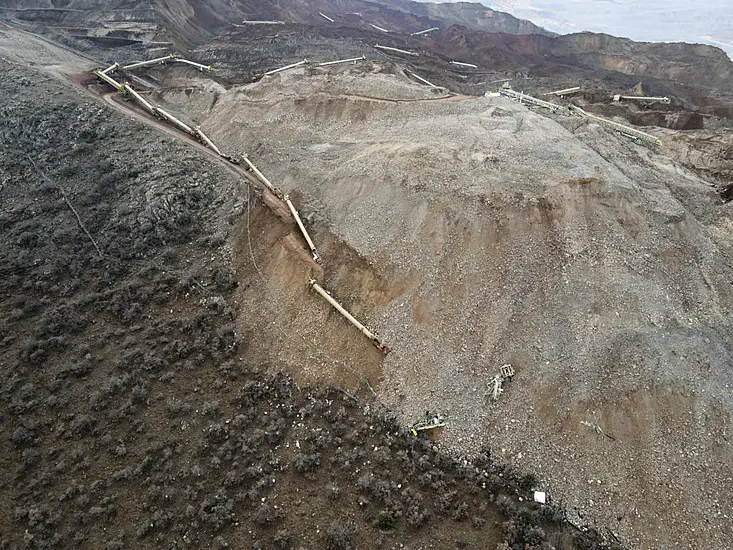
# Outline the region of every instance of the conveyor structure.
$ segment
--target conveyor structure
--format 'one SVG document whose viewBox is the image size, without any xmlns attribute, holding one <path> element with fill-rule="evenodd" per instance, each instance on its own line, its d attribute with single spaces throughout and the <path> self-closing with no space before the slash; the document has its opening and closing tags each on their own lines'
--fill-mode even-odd
<svg viewBox="0 0 733 550">
<path fill-rule="evenodd" d="M 148 113 L 155 115 L 155 107 L 153 106 L 139 94 L 127 83 L 123 85 L 124 87 L 124 91 L 128 94 L 140 104 Z"/>
<path fill-rule="evenodd" d="M 411 56 L 418 57 L 420 54 L 413 52 L 396 48 L 375 44 L 374 47 L 381 50 L 398 53 Z"/>
<path fill-rule="evenodd" d="M 109 76 L 103 71 L 99 70 L 96 70 L 92 72 L 99 78 L 107 83 L 111 86 L 115 88 L 119 93 L 125 91 L 123 85 L 119 83 Z"/>
<path fill-rule="evenodd" d="M 388 353 L 389 349 L 379 336 L 374 333 L 367 328 L 355 318 L 338 302 L 314 279 L 309 279 L 308 283 L 309 287 L 320 295 L 325 299 L 340 313 L 352 324 L 360 330 L 372 343 L 378 350 L 384 353 Z"/>
<path fill-rule="evenodd" d="M 111 72 L 114 72 L 120 66 L 119 63 L 115 62 L 114 64 L 107 68 L 101 71 L 103 74 L 107 74 Z"/>
<path fill-rule="evenodd" d="M 564 108 L 562 106 L 545 101 L 523 93 L 524 92 L 517 92 L 508 85 L 504 84 L 499 90 L 499 93 L 504 96 L 516 100 L 520 103 L 527 103 L 544 108 L 548 109 L 556 113 L 564 112 Z"/>
<path fill-rule="evenodd" d="M 180 129 L 185 132 L 192 136 L 196 136 L 195 131 L 189 126 L 175 117 L 171 114 L 159 107 L 153 107 L 153 113 L 157 116 L 166 120 L 167 120 Z"/>
<path fill-rule="evenodd" d="M 410 34 L 410 36 L 422 36 L 434 31 L 439 30 L 439 28 L 437 27 L 433 27 L 426 29 L 416 32 Z"/>
<path fill-rule="evenodd" d="M 98 78 L 113 87 L 116 91 L 133 99 L 146 111 L 156 117 L 167 121 L 184 132 L 196 138 L 218 155 L 237 165 L 239 160 L 222 153 L 209 137 L 203 132 L 199 126 L 191 127 L 160 107 L 153 105 L 137 92 L 126 82 L 121 83 L 108 75 L 121 67 L 116 63 L 103 70 L 99 69 L 92 71 Z M 250 171 L 254 173 L 264 186 L 287 205 L 301 232 L 311 252 L 315 262 L 320 263 L 321 259 L 313 241 L 292 201 L 270 182 L 246 155 L 242 153 L 242 158 Z M 310 288 L 320 295 L 328 302 L 364 335 L 368 338 L 377 349 L 385 354 L 389 352 L 389 348 L 379 336 L 360 322 L 352 315 L 337 301 L 314 279 L 310 279 L 308 283 Z M 186 61 L 171 54 L 164 57 L 131 64 L 121 68 L 129 69 L 174 61 L 184 62 L 202 69 L 211 69 L 203 65 Z M 322 63 L 321 67 L 338 63 L 355 62 L 366 59 L 365 55 L 361 57 Z M 308 63 L 307 59 L 297 63 L 271 71 L 266 74 L 272 74 L 296 66 Z M 414 53 L 386 47 L 382 48 L 412 55 L 418 55 Z M 421 430 L 439 426 L 435 425 L 415 428 Z M 426 80 L 420 79 L 429 84 Z"/>
<path fill-rule="evenodd" d="M 363 61 L 367 59 L 365 55 L 361 55 L 363 56 L 353 58 L 337 60 L 319 63 L 317 66 L 320 67 L 330 66 L 332 65 L 350 63 L 356 63 L 360 61 Z"/>
<path fill-rule="evenodd" d="M 204 133 L 200 128 L 200 126 L 195 126 L 193 130 L 196 137 L 203 143 L 215 152 L 218 156 L 223 156 L 221 152 L 218 148 Z"/>
<path fill-rule="evenodd" d="M 659 102 L 665 104 L 670 104 L 671 102 L 670 98 L 666 97 L 637 96 L 613 95 L 613 102 L 619 102 L 622 100 L 629 100 L 641 102 L 646 102 L 650 103 Z"/>
<path fill-rule="evenodd" d="M 194 67 L 200 70 L 201 72 L 206 71 L 213 72 L 214 68 L 209 65 L 205 65 L 195 62 L 179 57 L 175 57 L 171 60 L 178 63 L 183 63 Z"/>
<path fill-rule="evenodd" d="M 413 72 L 410 72 L 411 75 L 419 81 L 430 87 L 434 88 L 438 88 L 438 86 L 437 86 Z"/>
<path fill-rule="evenodd" d="M 654 145 L 662 145 L 661 140 L 657 137 L 639 130 L 587 112 L 581 108 L 572 104 L 568 107 L 570 111 L 581 116 L 599 123 L 615 130 L 623 135 L 632 139 L 638 144 L 645 142 Z"/>
<path fill-rule="evenodd" d="M 306 58 L 299 62 L 294 63 L 278 68 L 274 69 L 263 74 L 263 77 L 272 75 L 289 69 L 308 64 L 311 62 Z"/>
<path fill-rule="evenodd" d="M 387 33 L 391 32 L 389 30 L 376 25 L 370 23 L 370 26 L 377 30 L 381 31 L 382 32 Z"/>
<path fill-rule="evenodd" d="M 463 67 L 472 68 L 476 69 L 479 67 L 477 65 L 469 63 L 461 62 L 453 60 L 449 62 L 451 65 Z"/>
<path fill-rule="evenodd" d="M 546 93 L 545 95 L 553 95 L 558 97 L 562 97 L 567 95 L 571 95 L 577 93 L 581 91 L 581 87 L 577 86 L 575 87 L 567 88 Z"/>
<path fill-rule="evenodd" d="M 244 20 L 241 25 L 233 25 L 239 27 L 246 25 L 283 25 L 286 23 L 282 21 L 268 20 Z"/>
<path fill-rule="evenodd" d="M 130 70 L 142 67 L 150 66 L 158 64 L 165 64 L 168 62 L 177 58 L 176 54 L 170 54 L 166 56 L 145 61 L 136 62 L 131 64 L 126 65 L 121 67 L 122 70 Z"/>
<path fill-rule="evenodd" d="M 241 155 L 243 159 L 249 168 L 271 192 L 277 196 L 277 197 L 282 199 L 283 195 L 280 189 L 275 187 L 260 171 L 251 161 L 246 153 Z"/>
<path fill-rule="evenodd" d="M 289 208 L 298 226 L 310 249 L 313 257 L 313 261 L 317 263 L 321 263 L 321 259 L 313 242 L 303 223 L 299 214 L 288 195 L 284 195 L 283 199 Z"/>
</svg>

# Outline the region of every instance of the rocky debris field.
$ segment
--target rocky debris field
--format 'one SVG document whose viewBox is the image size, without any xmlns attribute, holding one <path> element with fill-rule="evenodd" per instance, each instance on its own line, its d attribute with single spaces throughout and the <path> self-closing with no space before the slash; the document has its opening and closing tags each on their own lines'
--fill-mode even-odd
<svg viewBox="0 0 733 550">
<path fill-rule="evenodd" d="M 262 330 L 268 318 L 240 301 L 239 236 L 250 221 L 269 214 L 258 193 L 194 148 L 122 115 L 56 78 L 54 69 L 34 70 L 10 60 L 7 41 L 0 51 L 6 62 L 0 93 L 6 100 L 0 108 L 0 405 L 0 548 L 368 548 L 607 548 L 595 531 L 578 531 L 563 520 L 564 510 L 531 502 L 537 479 L 529 472 L 495 462 L 487 449 L 466 460 L 457 460 L 423 438 L 416 438 L 378 404 L 355 400 L 348 390 L 303 387 L 271 364 L 251 362 L 247 350 L 263 335 L 243 333 L 238 327 L 255 319 Z"/>
<path fill-rule="evenodd" d="M 325 260 L 321 267 L 309 262 L 298 231 L 231 175 L 170 138 L 115 120 L 131 111 L 111 112 L 59 88 L 59 82 L 84 82 L 90 61 L 14 32 L 0 32 L 0 57 L 14 65 L 7 86 L 7 135 L 1 194 L 17 180 L 31 187 L 2 201 L 9 242 L 6 285 L 12 311 L 3 319 L 9 375 L 6 456 L 30 466 L 7 465 L 5 488 L 18 506 L 11 520 L 30 547 L 77 535 L 91 546 L 205 543 L 347 548 L 376 543 L 386 547 L 534 547 L 598 546 L 554 521 L 555 507 L 511 508 L 533 488 L 545 489 L 575 525 L 596 525 L 610 542 L 636 548 L 724 548 L 731 535 L 731 346 L 731 206 L 715 191 L 730 185 L 730 60 L 711 47 L 646 45 L 599 35 L 510 36 L 448 26 L 425 40 L 404 35 L 421 21 L 404 14 L 377 23 L 402 30 L 386 35 L 352 18 L 332 27 L 317 18 L 300 24 L 302 6 L 284 2 L 264 12 L 252 3 L 248 16 L 284 17 L 286 25 L 233 28 L 182 1 L 167 4 L 160 23 L 189 57 L 221 67 L 213 79 L 184 67 L 157 67 L 140 73 L 151 88 L 142 92 L 184 120 L 200 125 L 227 154 L 246 152 L 295 201 Z M 591 121 L 533 111 L 501 97 L 481 97 L 505 79 L 531 94 L 581 84 L 584 93 L 561 101 L 644 128 L 662 139 L 662 148 L 646 149 Z M 388 342 L 393 351 L 385 359 L 304 284 L 312 275 Z M 35 510 L 43 486 L 93 478 L 89 488 L 67 499 L 80 507 L 73 533 L 51 509 Z M 106 61 L 142 59 L 167 48 L 151 42 L 105 50 L 104 41 L 71 38 L 56 28 L 53 35 Z M 137 504 L 112 508 L 106 528 L 119 527 L 119 542 L 84 519 L 84 508 L 98 494 Z M 314 62 L 364 54 L 370 61 L 344 67 L 299 69 L 251 83 L 263 71 L 308 57 Z M 36 228 L 43 205 L 78 235 L 70 252 Z M 445 413 L 448 422 L 433 444 L 413 440 L 403 429 L 427 413 Z M 104 451 L 106 425 L 135 452 L 110 455 L 135 474 L 110 482 Z M 53 369 L 78 355 L 98 366 L 60 387 Z M 610 93 L 670 95 L 670 106 L 610 104 Z M 517 371 L 497 403 L 490 401 L 488 383 L 506 362 Z M 71 307 L 85 314 L 78 328 L 44 329 L 46 313 L 66 321 Z M 423 482 L 421 457 L 449 466 L 442 483 Z M 59 443 L 78 436 L 85 467 L 71 467 Z M 419 51 L 420 57 L 389 56 L 370 49 L 375 41 Z M 274 520 L 258 521 L 251 507 L 257 497 L 280 511 Z M 61 415 L 46 410 L 62 387 L 70 392 Z M 276 480 L 274 488 L 238 472 L 251 466 Z M 482 514 L 470 530 L 455 524 L 477 507 Z M 41 469 L 62 453 L 57 483 Z M 422 508 L 404 487 L 418 475 L 420 490 Z M 109 257 L 121 259 L 114 280 L 102 272 Z M 163 269 L 184 281 L 157 288 Z M 414 82 L 413 70 L 442 87 L 433 90 Z M 478 69 L 457 70 L 448 59 L 476 62 Z M 307 444 L 299 429 L 330 435 Z M 81 415 L 91 431 L 75 435 L 73 424 Z M 135 465 L 161 451 L 160 467 Z M 285 513 L 283 504 L 301 491 L 308 493 Z M 212 440 L 180 436 L 215 429 Z M 43 66 L 43 73 L 22 70 L 12 62 Z M 265 433 L 258 443 L 247 440 L 252 429 Z M 386 465 L 372 457 L 389 446 Z M 46 16 L 25 14 L 28 28 Z M 99 189 L 111 168 L 115 185 Z M 124 413 L 140 421 L 121 429 Z M 352 442 L 356 453 L 336 467 Z M 269 439 L 271 418 L 282 435 Z M 54 285 L 67 271 L 75 282 Z M 152 448 L 167 433 L 170 446 Z M 368 481 L 384 472 L 376 490 Z M 138 199 L 120 192 L 140 188 Z M 99 386 L 106 376 L 123 380 Z M 38 128 L 26 133 L 26 117 Z"/>
<path fill-rule="evenodd" d="M 487 445 L 505 462 L 540 473 L 543 488 L 570 506 L 577 520 L 605 526 L 633 548 L 723 547 L 730 533 L 731 450 L 730 388 L 733 384 L 730 320 L 733 296 L 729 238 L 731 205 L 722 202 L 714 187 L 670 148 L 647 149 L 599 125 L 560 115 L 545 116 L 503 98 L 441 97 L 410 81 L 396 66 L 374 63 L 327 75 L 317 69 L 300 69 L 231 90 L 201 88 L 192 93 L 174 89 L 159 96 L 170 108 L 199 122 L 216 142 L 247 150 L 270 179 L 299 200 L 323 253 L 325 284 L 382 335 L 394 351 L 385 359 L 377 394 L 407 425 L 431 409 L 450 418 L 438 445 L 460 455 L 471 456 Z M 259 258 L 270 288 L 285 305 L 287 324 L 315 338 L 313 301 L 297 274 L 283 267 L 279 251 Z M 503 363 L 511 363 L 518 372 L 497 404 L 490 402 L 487 385 Z M 299 355 L 280 348 L 251 351 L 318 379 L 320 373 L 298 367 Z M 350 247 L 359 274 L 347 271 L 339 256 L 344 245 Z M 340 338 L 331 349 L 347 357 L 355 344 Z M 244 297 L 249 307 L 264 307 L 261 292 Z M 666 142 L 680 139 L 673 131 L 651 128 Z"/>
</svg>

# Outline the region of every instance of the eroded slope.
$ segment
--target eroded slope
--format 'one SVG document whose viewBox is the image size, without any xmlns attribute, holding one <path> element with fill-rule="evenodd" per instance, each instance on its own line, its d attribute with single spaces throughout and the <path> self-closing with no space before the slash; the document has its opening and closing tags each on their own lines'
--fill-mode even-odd
<svg viewBox="0 0 733 550">
<path fill-rule="evenodd" d="M 660 548 L 684 541 L 695 547 L 725 545 L 732 510 L 723 496 L 731 487 L 730 466 L 731 307 L 730 205 L 722 205 L 711 186 L 664 153 L 639 147 L 600 127 L 563 118 L 548 119 L 502 98 L 439 98 L 379 65 L 368 65 L 335 78 L 318 71 L 295 72 L 225 92 L 166 93 L 162 98 L 203 125 L 217 141 L 255 153 L 260 167 L 284 190 L 297 193 L 317 235 L 328 230 L 359 253 L 395 293 L 375 294 L 370 282 L 326 270 L 326 281 L 378 330 L 393 348 L 384 365 L 384 380 L 377 391 L 383 401 L 401 412 L 405 424 L 435 408 L 451 417 L 441 444 L 469 455 L 487 444 L 505 460 L 541 471 L 552 494 L 578 509 L 577 514 L 613 528 L 627 541 L 644 548 Z M 511 362 L 520 373 L 497 405 L 489 404 L 486 384 L 504 362 Z M 301 283 L 275 268 L 269 274 L 284 290 Z M 296 327 L 313 323 L 306 307 L 293 314 Z M 694 529 L 702 510 L 710 523 L 704 534 Z M 613 437 L 599 435 L 594 425 Z"/>
<path fill-rule="evenodd" d="M 0 487 L 0 548 L 322 548 L 386 546 L 486 548 L 502 542 L 594 546 L 598 538 L 572 532 L 557 509 L 526 503 L 533 480 L 493 466 L 486 452 L 469 464 L 452 459 L 343 390 L 304 390 L 285 374 L 271 374 L 245 358 L 250 344 L 267 336 L 267 317 L 238 300 L 237 288 L 247 293 L 235 260 L 241 228 L 254 229 L 254 246 L 262 248 L 291 232 L 235 175 L 183 140 L 139 123 L 58 77 L 67 54 L 26 35 L 1 30 L 0 51 L 5 63 L 0 95 L 7 100 L 0 108 Z M 237 328 L 248 319 L 258 323 L 253 334 L 242 334 Z M 348 338 L 348 326 L 334 329 Z"/>
</svg>

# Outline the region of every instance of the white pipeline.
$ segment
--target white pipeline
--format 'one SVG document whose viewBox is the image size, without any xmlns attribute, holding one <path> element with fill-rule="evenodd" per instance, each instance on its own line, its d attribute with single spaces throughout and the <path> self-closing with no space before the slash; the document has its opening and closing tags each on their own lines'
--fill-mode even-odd
<svg viewBox="0 0 733 550">
<path fill-rule="evenodd" d="M 377 30 L 381 31 L 382 32 L 389 33 L 390 31 L 381 27 L 378 26 L 370 23 L 370 26 Z"/>
<path fill-rule="evenodd" d="M 131 87 L 126 82 L 123 86 L 125 91 L 131 95 L 140 105 L 150 113 L 153 114 L 155 113 L 154 107 L 148 102 L 139 94 Z"/>
<path fill-rule="evenodd" d="M 154 114 L 156 113 L 163 118 L 164 118 L 172 123 L 180 129 L 187 133 L 191 135 L 196 135 L 192 128 L 187 125 L 169 113 L 165 111 L 159 107 L 154 107 L 153 110 Z"/>
<path fill-rule="evenodd" d="M 580 115 L 611 127 L 623 133 L 626 133 L 633 137 L 647 141 L 655 145 L 659 145 L 662 143 L 660 139 L 650 134 L 640 131 L 636 129 L 587 112 L 582 109 L 581 108 L 571 104 L 569 107 L 570 110 Z"/>
<path fill-rule="evenodd" d="M 177 57 L 173 54 L 168 55 L 163 57 L 150 60 L 133 63 L 122 67 L 123 70 L 129 70 L 141 67 L 153 65 L 158 64 L 164 64 L 168 61 Z"/>
<path fill-rule="evenodd" d="M 573 94 L 578 92 L 582 89 L 579 87 L 573 87 L 565 89 L 550 92 L 544 95 L 550 95 L 561 96 Z"/>
<path fill-rule="evenodd" d="M 418 80 L 431 87 L 436 88 L 438 87 L 435 85 L 423 78 L 414 73 L 409 73 Z"/>
<path fill-rule="evenodd" d="M 268 76 L 285 70 L 303 65 L 308 64 L 310 64 L 309 63 L 308 59 L 303 59 L 305 60 L 295 63 L 279 68 L 267 72 L 262 76 Z"/>
<path fill-rule="evenodd" d="M 288 206 L 302 233 L 312 253 L 314 262 L 321 263 L 321 261 L 316 248 L 299 215 L 299 214 L 287 195 L 285 195 L 284 200 Z"/>
<path fill-rule="evenodd" d="M 218 148 L 201 130 L 199 126 L 195 126 L 194 131 L 195 135 L 202 140 L 205 145 L 206 145 L 220 156 L 223 156 Z"/>
<path fill-rule="evenodd" d="M 455 61 L 450 61 L 450 64 L 453 65 L 471 68 L 478 68 L 478 66 L 474 64 L 467 63 Z"/>
<path fill-rule="evenodd" d="M 281 193 L 277 188 L 275 188 L 272 184 L 257 168 L 249 159 L 244 153 L 242 157 L 251 170 L 254 172 L 267 188 L 276 195 L 280 197 Z"/>
<path fill-rule="evenodd" d="M 118 68 L 119 68 L 119 63 L 115 62 L 114 64 L 107 68 L 101 71 L 101 73 L 106 74 L 113 72 Z"/>
<path fill-rule="evenodd" d="M 518 100 L 521 103 L 526 102 L 538 106 L 552 110 L 554 112 L 561 112 L 564 110 L 562 106 L 558 105 L 538 99 L 532 96 L 527 95 L 522 92 L 517 92 L 509 88 L 502 87 L 499 91 L 500 94 L 510 98 Z"/>
<path fill-rule="evenodd" d="M 411 32 L 411 36 L 420 36 L 439 29 L 438 27 L 433 27 L 424 30 L 412 33 Z"/>
<path fill-rule="evenodd" d="M 321 12 L 319 12 L 319 15 L 327 20 L 332 23 L 334 23 L 334 20 L 331 18 L 327 16 Z"/>
<path fill-rule="evenodd" d="M 366 56 L 364 54 L 360 57 L 332 61 L 320 63 L 317 66 L 321 67 L 326 66 L 344 63 L 351 63 L 351 62 L 355 63 L 359 61 L 366 60 Z"/>
<path fill-rule="evenodd" d="M 197 68 L 201 71 L 203 72 L 204 70 L 213 71 L 214 69 L 210 66 L 205 65 L 191 61 L 181 58 L 174 58 L 173 61 L 186 64 L 193 66 Z"/>
<path fill-rule="evenodd" d="M 375 347 L 381 351 L 385 352 L 389 351 L 385 343 L 377 335 L 373 333 L 357 320 L 321 287 L 314 279 L 310 279 L 308 283 L 311 288 L 313 289 L 324 298 L 350 322 L 360 330 L 366 337 L 370 339 Z"/>
<path fill-rule="evenodd" d="M 123 86 L 103 72 L 99 70 L 95 70 L 94 73 L 96 76 L 103 80 L 110 85 L 114 87 L 118 91 L 123 91 Z"/>
<path fill-rule="evenodd" d="M 378 49 L 399 53 L 416 57 L 420 55 L 418 53 L 412 52 L 391 47 L 383 46 L 375 43 L 374 47 Z"/>
</svg>

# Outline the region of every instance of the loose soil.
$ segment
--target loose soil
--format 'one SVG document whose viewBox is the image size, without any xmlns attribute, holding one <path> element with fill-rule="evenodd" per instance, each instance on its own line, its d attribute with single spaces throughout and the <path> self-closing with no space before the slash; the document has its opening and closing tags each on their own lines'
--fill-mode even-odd
<svg viewBox="0 0 733 550">
<path fill-rule="evenodd" d="M 204 88 L 187 95 L 175 90 L 158 95 L 165 104 L 202 124 L 215 141 L 247 148 L 270 179 L 289 193 L 298 193 L 317 243 L 330 234 L 349 245 L 370 269 L 363 274 L 371 281 L 377 272 L 393 295 L 386 300 L 375 297 L 359 278 L 341 278 L 328 249 L 323 252 L 326 283 L 383 336 L 393 350 L 384 362 L 384 381 L 375 389 L 381 402 L 397 412 L 405 425 L 436 409 L 450 418 L 438 444 L 454 453 L 470 456 L 488 444 L 505 461 L 541 473 L 544 489 L 570 505 L 577 519 L 609 526 L 625 543 L 644 548 L 671 547 L 676 544 L 721 546 L 730 534 L 728 518 L 733 511 L 718 491 L 731 485 L 729 388 L 733 385 L 729 322 L 733 300 L 730 248 L 726 234 L 731 207 L 722 203 L 711 184 L 666 151 L 642 148 L 599 126 L 563 116 L 544 116 L 503 98 L 464 98 L 451 102 L 435 102 L 430 91 L 409 81 L 398 66 L 365 63 L 332 76 L 317 70 L 297 70 L 224 92 Z M 271 271 L 277 293 L 288 305 L 292 328 L 310 327 L 311 302 L 301 278 L 278 266 Z M 489 402 L 487 384 L 503 363 L 512 363 L 518 374 L 497 404 Z M 295 372 L 301 352 L 278 356 Z M 665 141 L 680 142 L 670 130 L 653 129 Z M 709 527 L 702 536 L 697 525 L 703 509 Z M 700 466 L 689 459 L 705 456 Z"/>
<path fill-rule="evenodd" d="M 312 264 L 294 225 L 245 192 L 223 210 L 236 213 L 236 228 L 225 231 L 240 284 L 231 296 L 231 322 L 246 344 L 237 352 L 243 363 L 292 373 L 297 387 L 336 383 L 346 392 L 367 400 L 376 390 L 377 402 L 396 412 L 402 427 L 422 418 L 426 410 L 448 414 L 448 424 L 437 441 L 438 449 L 471 461 L 489 447 L 499 462 L 540 474 L 539 486 L 565 505 L 573 522 L 602 525 L 613 539 L 638 548 L 724 548 L 730 538 L 731 444 L 731 286 L 730 205 L 723 204 L 713 188 L 730 175 L 730 137 L 717 91 L 705 103 L 701 89 L 666 81 L 670 65 L 660 62 L 645 76 L 653 96 L 675 89 L 673 108 L 651 112 L 603 107 L 603 114 L 685 130 L 649 129 L 666 143 L 660 151 L 640 148 L 604 128 L 567 117 L 541 115 L 502 98 L 458 97 L 417 85 L 404 70 L 416 67 L 381 56 L 380 60 L 331 71 L 312 68 L 296 70 L 249 85 L 226 87 L 183 69 L 153 69 L 148 74 L 163 85 L 149 94 L 175 113 L 200 125 L 228 154 L 248 151 L 262 171 L 294 198 L 325 260 L 322 268 Z M 560 60 L 586 68 L 578 76 L 615 79 L 607 87 L 635 84 L 629 44 L 607 43 L 614 54 L 591 59 L 578 49 L 591 36 L 564 43 L 552 42 L 554 61 L 545 65 L 550 75 Z M 490 58 L 497 39 L 450 29 L 417 65 L 431 81 L 449 55 L 471 50 Z M 360 335 L 305 286 L 307 276 L 316 276 L 338 299 L 383 336 L 394 351 L 384 359 Z M 331 53 L 337 42 L 349 56 L 364 45 L 357 40 L 330 41 L 287 28 L 278 42 L 292 56 L 308 48 Z M 552 77 L 542 77 L 536 50 L 550 39 L 517 37 L 500 46 L 522 49 L 526 68 L 545 89 L 565 87 Z M 215 52 L 224 65 L 224 84 L 232 83 L 244 51 L 268 37 L 259 31 Z M 487 381 L 508 361 L 518 373 L 496 405 L 487 398 Z M 500 65 L 462 85 L 457 75 L 436 83 L 471 92 L 478 79 L 504 75 L 515 60 L 507 54 Z M 373 486 L 360 477 L 357 486 L 399 515 L 411 506 L 409 494 L 399 506 L 373 494 Z M 492 547 L 503 536 L 482 534 L 464 543 Z M 606 88 L 578 100 L 584 106 L 605 102 Z M 13 42 L 3 49 L 8 59 L 26 59 Z M 721 66 L 720 79 L 727 79 L 722 62 L 710 54 L 701 66 Z M 21 507 L 17 517 L 36 528 L 35 514 Z M 690 80 L 701 67 L 675 72 L 681 80 Z M 256 57 L 257 63 L 284 63 L 280 58 Z M 360 527 L 352 539 L 373 541 Z M 338 524 L 335 531 L 348 537 L 349 525 Z M 685 111 L 697 101 L 704 115 Z M 208 522 L 209 501 L 199 519 Z M 306 547 L 324 540 L 303 538 Z"/>
<path fill-rule="evenodd" d="M 0 29 L 0 52 L 5 64 L 0 93 L 5 100 L 0 118 L 0 385 L 0 493 L 6 505 L 0 509 L 0 548 L 366 548 L 495 548 L 499 543 L 591 547 L 602 546 L 595 532 L 580 533 L 564 522 L 561 509 L 529 503 L 534 478 L 492 462 L 488 451 L 465 463 L 440 452 L 426 439 L 415 437 L 378 406 L 354 399 L 348 390 L 305 387 L 270 364 L 250 362 L 249 351 L 266 334 L 267 313 L 249 308 L 247 278 L 254 276 L 243 257 L 245 231 L 263 274 L 278 267 L 264 249 L 269 243 L 291 269 L 309 259 L 288 221 L 271 211 L 257 188 L 186 141 L 122 115 L 101 98 L 91 99 L 73 83 L 60 84 L 54 68 L 29 69 L 9 32 Z M 356 344 L 349 327 L 333 322 L 333 341 L 315 342 L 331 353 L 339 335 Z M 353 252 L 334 241 L 326 250 L 341 249 L 346 280 Z M 258 320 L 260 331 L 243 334 L 249 318 Z M 367 287 L 391 297 L 377 279 Z M 312 359 L 302 358 L 305 373 Z"/>
</svg>

